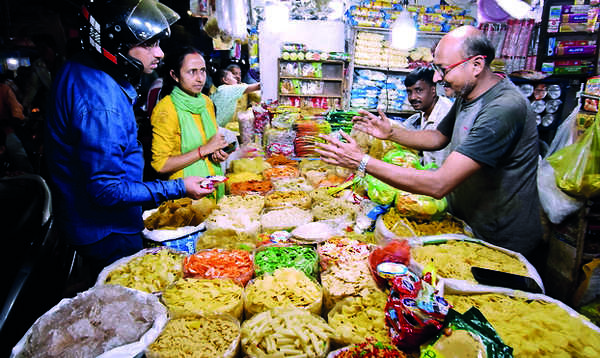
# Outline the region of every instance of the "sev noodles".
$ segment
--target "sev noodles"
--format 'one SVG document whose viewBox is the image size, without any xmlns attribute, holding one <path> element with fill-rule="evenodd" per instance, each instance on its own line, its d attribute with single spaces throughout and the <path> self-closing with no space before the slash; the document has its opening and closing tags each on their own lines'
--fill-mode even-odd
<svg viewBox="0 0 600 358">
<path fill-rule="evenodd" d="M 452 278 L 476 282 L 471 272 L 471 267 L 476 266 L 510 273 L 527 276 L 528 272 L 525 264 L 518 259 L 503 252 L 486 246 L 481 244 L 456 240 L 450 240 L 446 243 L 440 244 L 432 244 L 414 248 L 411 249 L 411 254 L 415 261 L 424 266 L 428 263 L 433 263 L 439 275 L 446 278 Z"/>
<path fill-rule="evenodd" d="M 473 306 L 477 307 L 496 330 L 504 342 L 514 349 L 514 357 L 600 357 L 600 333 L 596 332 L 556 304 L 549 302 L 521 297 L 512 297 L 500 294 L 477 294 L 475 295 L 444 295 L 445 299 L 459 312 L 463 313 Z"/>
</svg>

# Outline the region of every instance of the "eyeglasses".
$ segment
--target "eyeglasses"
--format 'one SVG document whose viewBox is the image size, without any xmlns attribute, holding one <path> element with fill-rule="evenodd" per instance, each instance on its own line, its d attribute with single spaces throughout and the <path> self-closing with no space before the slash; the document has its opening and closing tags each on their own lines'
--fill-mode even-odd
<svg viewBox="0 0 600 358">
<path fill-rule="evenodd" d="M 433 63 L 431 65 L 434 70 L 440 75 L 443 80 L 447 74 L 453 69 L 477 57 L 481 57 L 485 59 L 488 56 L 482 55 L 474 55 L 454 64 L 450 65 L 445 68 L 443 68 L 440 66 Z"/>
</svg>

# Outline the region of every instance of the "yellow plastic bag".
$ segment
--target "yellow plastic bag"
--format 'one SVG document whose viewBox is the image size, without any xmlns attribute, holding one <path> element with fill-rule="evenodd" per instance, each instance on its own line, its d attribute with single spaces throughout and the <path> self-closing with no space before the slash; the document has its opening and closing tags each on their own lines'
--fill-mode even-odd
<svg viewBox="0 0 600 358">
<path fill-rule="evenodd" d="M 559 150 L 547 158 L 548 161 L 554 169 L 556 178 L 557 186 L 567 193 L 575 196 L 589 198 L 596 196 L 600 193 L 600 120 L 597 114 L 595 123 L 587 129 L 581 137 L 574 143 Z"/>
</svg>

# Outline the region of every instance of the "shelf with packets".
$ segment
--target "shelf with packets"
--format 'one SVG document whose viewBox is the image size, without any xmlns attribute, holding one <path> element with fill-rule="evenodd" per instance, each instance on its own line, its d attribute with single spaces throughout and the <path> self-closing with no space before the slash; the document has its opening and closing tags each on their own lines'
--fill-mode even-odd
<svg viewBox="0 0 600 358">
<path fill-rule="evenodd" d="M 341 107 L 341 102 L 344 96 L 345 84 L 345 62 L 340 60 L 297 60 L 278 58 L 278 87 L 279 85 L 278 97 L 280 102 L 292 102 L 292 104 L 300 103 L 301 106 L 303 101 L 291 101 L 290 97 L 306 98 L 310 97 L 315 98 L 321 98 L 336 99 L 335 108 Z"/>
</svg>

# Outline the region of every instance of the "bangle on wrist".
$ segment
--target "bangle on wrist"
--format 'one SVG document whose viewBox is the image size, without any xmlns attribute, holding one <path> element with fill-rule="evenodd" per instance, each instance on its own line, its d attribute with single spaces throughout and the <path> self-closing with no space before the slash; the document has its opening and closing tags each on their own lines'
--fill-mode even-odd
<svg viewBox="0 0 600 358">
<path fill-rule="evenodd" d="M 202 151 L 202 146 L 199 146 L 197 150 L 199 157 L 199 159 L 204 159 L 205 156 Z"/>
<path fill-rule="evenodd" d="M 366 173 L 366 169 L 369 159 L 370 161 L 370 156 L 366 154 L 362 156 L 362 158 L 357 169 L 357 175 L 361 177 L 364 177 Z"/>
</svg>

